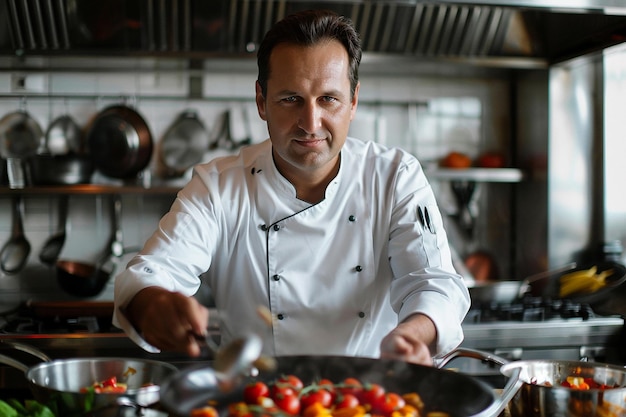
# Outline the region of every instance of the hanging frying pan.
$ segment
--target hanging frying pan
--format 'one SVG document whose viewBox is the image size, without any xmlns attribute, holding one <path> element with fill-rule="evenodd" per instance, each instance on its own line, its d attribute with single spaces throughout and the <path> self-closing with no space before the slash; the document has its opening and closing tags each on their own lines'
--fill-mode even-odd
<svg viewBox="0 0 626 417">
<path fill-rule="evenodd" d="M 97 115 L 89 127 L 87 135 L 87 147 L 97 169 L 103 174 L 109 177 L 121 179 L 131 179 L 136 177 L 149 163 L 152 155 L 153 147 L 152 135 L 144 118 L 136 110 L 124 105 L 116 105 L 105 108 Z"/>
<path fill-rule="evenodd" d="M 165 133 L 161 143 L 160 152 L 160 158 L 167 169 L 167 176 L 172 177 L 177 177 L 181 176 L 189 169 L 201 161 L 204 154 L 209 148 L 210 139 L 207 130 L 195 111 L 191 110 L 184 110 L 177 118 Z"/>
</svg>

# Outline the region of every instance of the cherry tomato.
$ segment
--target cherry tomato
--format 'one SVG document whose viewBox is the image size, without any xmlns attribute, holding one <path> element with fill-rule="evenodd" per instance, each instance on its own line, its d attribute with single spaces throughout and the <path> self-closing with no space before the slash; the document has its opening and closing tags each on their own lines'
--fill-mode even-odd
<svg viewBox="0 0 626 417">
<path fill-rule="evenodd" d="M 338 391 L 343 394 L 350 394 L 357 395 L 362 389 L 362 384 L 358 379 L 354 378 L 346 378 L 340 385 L 340 387 L 338 387 Z"/>
<path fill-rule="evenodd" d="M 358 395 L 359 400 L 363 404 L 369 404 L 373 406 L 376 403 L 385 395 L 385 389 L 381 385 L 374 383 L 369 383 L 364 385 L 362 391 Z"/>
<path fill-rule="evenodd" d="M 374 413 L 381 414 L 386 416 L 390 416 L 392 412 L 402 407 L 406 404 L 405 400 L 399 395 L 397 393 L 389 392 L 378 398 L 372 405 L 372 410 Z"/>
<path fill-rule="evenodd" d="M 360 404 L 358 399 L 355 395 L 348 393 L 346 394 L 340 394 L 337 398 L 335 405 L 336 410 L 337 409 L 348 408 L 354 408 L 358 406 Z"/>
<path fill-rule="evenodd" d="M 324 389 L 319 389 L 305 393 L 300 399 L 302 409 L 305 409 L 314 403 L 318 403 L 325 408 L 331 407 L 332 401 L 332 395 L 328 390 Z"/>
<path fill-rule="evenodd" d="M 294 375 L 282 375 L 276 382 L 277 385 L 287 385 L 291 387 L 297 392 L 301 390 L 304 386 L 304 385 L 301 379 Z"/>
<path fill-rule="evenodd" d="M 337 396 L 337 392 L 334 384 L 331 380 L 327 379 L 321 379 L 318 383 L 317 385 L 321 388 L 322 388 L 330 392 L 332 398 L 332 402 L 334 403 Z"/>
<path fill-rule="evenodd" d="M 276 400 L 277 397 L 292 396 L 297 396 L 297 392 L 290 386 L 286 385 L 272 385 L 270 389 L 270 397 L 275 400 Z"/>
<path fill-rule="evenodd" d="M 249 404 L 259 404 L 259 398 L 265 397 L 269 397 L 269 389 L 267 385 L 263 382 L 257 381 L 258 382 L 253 382 L 245 386 L 244 391 L 244 401 Z"/>
<path fill-rule="evenodd" d="M 279 394 L 274 398 L 275 405 L 280 409 L 289 414 L 294 415 L 299 414 L 301 406 L 300 405 L 300 401 L 297 395 L 291 394 L 292 395 Z"/>
</svg>

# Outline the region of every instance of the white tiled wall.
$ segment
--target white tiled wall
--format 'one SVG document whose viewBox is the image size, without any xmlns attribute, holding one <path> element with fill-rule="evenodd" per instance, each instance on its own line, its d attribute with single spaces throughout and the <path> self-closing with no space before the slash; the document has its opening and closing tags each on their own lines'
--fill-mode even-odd
<svg viewBox="0 0 626 417">
<path fill-rule="evenodd" d="M 463 79 L 411 77 L 393 77 L 362 75 L 359 112 L 351 132 L 360 137 L 406 148 L 427 163 L 435 161 L 451 149 L 461 150 L 475 157 L 482 148 L 505 148 L 509 121 L 507 82 L 499 79 Z M 123 102 L 135 107 L 144 117 L 150 127 L 156 146 L 168 127 L 182 110 L 193 107 L 210 132 L 224 110 L 234 107 L 244 107 L 253 117 L 254 140 L 262 140 L 266 134 L 265 127 L 257 116 L 253 101 L 255 72 L 230 72 L 205 74 L 203 81 L 203 100 L 187 98 L 188 78 L 184 72 L 130 72 L 18 73 L 25 78 L 26 91 L 16 91 L 14 73 L 0 72 L 0 116 L 23 107 L 33 115 L 44 130 L 53 119 L 65 113 L 70 114 L 84 127 L 96 113 L 107 105 Z M 0 306 L 26 299 L 73 299 L 58 289 L 53 269 L 42 265 L 37 258 L 44 240 L 57 228 L 57 196 L 24 196 L 25 210 L 24 227 L 32 248 L 28 264 L 17 276 L 0 273 Z M 61 257 L 93 262 L 110 238 L 110 196 L 79 195 L 71 196 L 67 239 Z M 156 226 L 158 220 L 175 196 L 123 195 L 123 231 L 126 246 L 140 246 Z M 5 243 L 11 232 L 11 201 L 8 195 L 0 195 L 0 245 Z M 159 176 L 158 150 L 154 152 L 149 168 L 153 183 L 164 182 Z M 112 288 L 110 284 L 97 299 L 112 299 Z M 95 175 L 94 182 L 116 182 L 100 175 Z M 183 184 L 188 175 L 182 179 L 164 181 L 175 185 Z M 444 207 L 448 198 L 442 189 L 440 198 Z M 118 262 L 121 269 L 128 260 L 127 256 Z M 207 152 L 204 159 L 210 159 L 218 153 Z M 52 93 L 53 99 L 45 98 Z"/>
</svg>

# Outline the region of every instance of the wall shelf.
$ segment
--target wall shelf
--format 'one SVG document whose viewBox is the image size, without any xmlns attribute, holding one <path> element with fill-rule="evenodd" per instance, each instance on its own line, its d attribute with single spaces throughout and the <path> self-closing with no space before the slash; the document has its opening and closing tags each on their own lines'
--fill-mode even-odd
<svg viewBox="0 0 626 417">
<path fill-rule="evenodd" d="M 489 182 L 515 183 L 520 182 L 524 179 L 524 174 L 522 170 L 514 168 L 469 168 L 455 169 L 438 168 L 434 169 L 424 169 L 428 179 L 437 180 Z"/>
<path fill-rule="evenodd" d="M 0 195 L 57 195 L 61 194 L 74 195 L 100 195 L 123 194 L 158 195 L 169 195 L 174 196 L 179 191 L 181 187 L 167 186 L 153 186 L 146 188 L 134 185 L 123 186 L 115 185 L 89 184 L 82 184 L 80 185 L 46 186 L 30 186 L 19 189 L 13 189 L 5 186 L 0 188 Z"/>
</svg>

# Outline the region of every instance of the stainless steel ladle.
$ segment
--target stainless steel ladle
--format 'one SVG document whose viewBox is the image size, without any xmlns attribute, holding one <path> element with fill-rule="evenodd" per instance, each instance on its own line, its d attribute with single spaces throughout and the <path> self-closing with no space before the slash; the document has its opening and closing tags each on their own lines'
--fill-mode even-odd
<svg viewBox="0 0 626 417">
<path fill-rule="evenodd" d="M 0 267 L 5 273 L 10 274 L 19 272 L 24 266 L 27 260 L 31 250 L 31 246 L 24 234 L 22 215 L 23 215 L 23 203 L 20 196 L 15 196 L 13 200 L 12 217 L 13 215 L 12 233 L 10 238 L 5 244 L 0 252 Z"/>
<path fill-rule="evenodd" d="M 59 209 L 57 231 L 48 238 L 42 247 L 39 254 L 39 258 L 42 263 L 52 266 L 55 264 L 65 243 L 66 237 L 68 201 L 67 195 L 62 195 L 59 199 L 58 211 Z"/>
<path fill-rule="evenodd" d="M 231 395 L 241 383 L 241 379 L 251 375 L 251 371 L 262 350 L 262 341 L 258 335 L 250 333 L 218 349 L 215 353 L 215 360 L 213 364 L 201 363 L 184 368 L 161 383 L 161 395 L 160 400 L 161 404 L 168 404 L 175 410 L 191 410 L 193 406 L 220 395 Z M 209 345 L 214 346 L 212 340 Z"/>
</svg>

